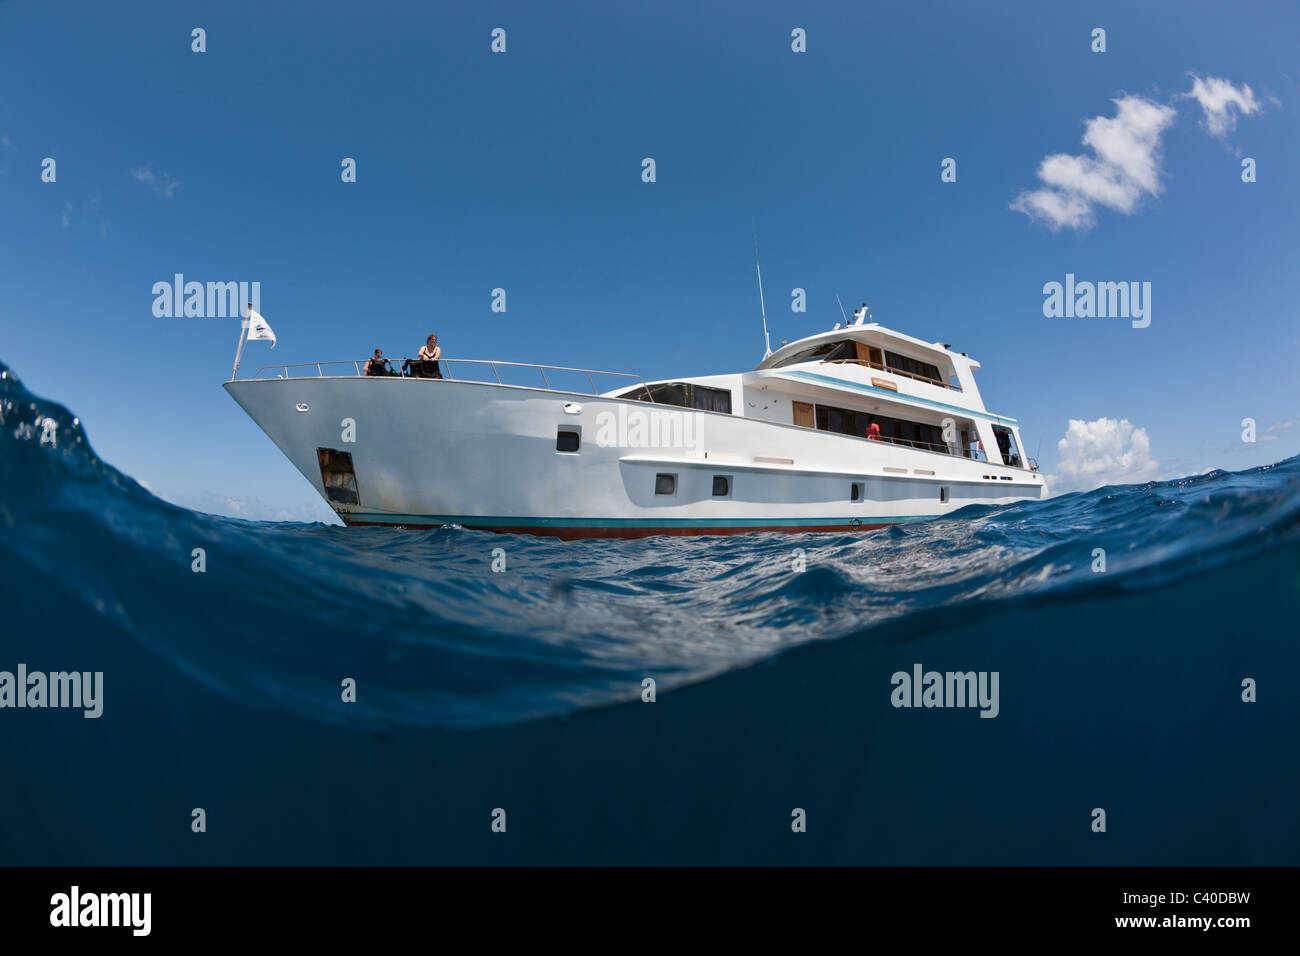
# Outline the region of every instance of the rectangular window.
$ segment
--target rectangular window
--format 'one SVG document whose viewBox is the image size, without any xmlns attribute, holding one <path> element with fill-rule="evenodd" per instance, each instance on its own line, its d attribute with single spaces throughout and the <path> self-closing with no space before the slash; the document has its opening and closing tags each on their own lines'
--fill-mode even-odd
<svg viewBox="0 0 1300 956">
<path fill-rule="evenodd" d="M 732 410 L 731 391 L 727 389 L 722 389 L 698 385 L 688 386 L 692 393 L 692 408 L 730 414 Z"/>
<path fill-rule="evenodd" d="M 689 407 L 690 403 L 686 392 L 687 386 L 683 383 L 671 382 L 637 387 L 623 393 L 618 397 L 634 400 L 681 407 Z"/>
<path fill-rule="evenodd" d="M 562 453 L 575 453 L 579 452 L 580 446 L 580 435 L 577 431 L 572 429 L 561 428 L 557 430 L 556 451 Z"/>
<path fill-rule="evenodd" d="M 864 496 L 864 488 L 863 483 L 855 482 L 851 484 L 850 502 L 858 502 L 863 500 Z"/>
<path fill-rule="evenodd" d="M 847 339 L 835 342 L 824 343 L 802 350 L 783 360 L 773 367 L 778 368 L 814 361 L 828 361 L 833 362 L 856 361 L 858 354 L 855 340 Z"/>
<path fill-rule="evenodd" d="M 715 497 L 727 497 L 730 493 L 730 478 L 727 476 L 718 476 L 714 475 L 712 485 L 712 495 Z"/>
<path fill-rule="evenodd" d="M 939 499 L 941 503 L 947 503 L 949 496 L 949 489 L 946 487 L 941 487 L 940 490 Z"/>
<path fill-rule="evenodd" d="M 1020 453 L 1016 443 L 1014 435 L 1010 428 L 993 424 L 992 428 L 1003 463 L 1012 467 L 1023 467 Z"/>
<path fill-rule="evenodd" d="M 676 474 L 656 474 L 655 493 L 658 496 L 670 496 L 675 494 L 676 488 Z"/>
<path fill-rule="evenodd" d="M 637 387 L 622 393 L 617 397 L 685 408 L 692 408 L 731 414 L 732 410 L 732 395 L 731 390 L 681 382 L 669 382 Z"/>
<path fill-rule="evenodd" d="M 815 408 L 814 418 L 817 429 L 864 438 L 870 434 L 870 427 L 874 422 L 879 428 L 879 436 L 881 440 L 923 450 L 947 453 L 949 449 L 943 438 L 941 426 L 898 419 L 874 413 L 860 412 L 817 404 Z"/>
<path fill-rule="evenodd" d="M 937 381 L 941 381 L 938 368 L 935 364 L 928 363 L 890 351 L 885 351 L 885 364 L 888 368 Z"/>
</svg>

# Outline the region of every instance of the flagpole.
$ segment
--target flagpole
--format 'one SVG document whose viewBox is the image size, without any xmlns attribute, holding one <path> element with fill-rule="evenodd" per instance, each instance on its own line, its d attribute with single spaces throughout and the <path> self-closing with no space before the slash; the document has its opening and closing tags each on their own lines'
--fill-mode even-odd
<svg viewBox="0 0 1300 956">
<path fill-rule="evenodd" d="M 248 305 L 249 313 L 244 316 L 241 325 L 241 332 L 231 377 L 232 381 L 234 380 L 239 366 L 242 349 L 249 326 L 252 304 L 251 301 Z"/>
</svg>

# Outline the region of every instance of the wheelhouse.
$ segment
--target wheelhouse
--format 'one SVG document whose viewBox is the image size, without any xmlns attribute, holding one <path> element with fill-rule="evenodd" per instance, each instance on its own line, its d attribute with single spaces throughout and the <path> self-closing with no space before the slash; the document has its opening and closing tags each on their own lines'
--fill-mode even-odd
<svg viewBox="0 0 1300 956">
<path fill-rule="evenodd" d="M 785 368 L 812 362 L 851 365 L 888 372 L 911 379 L 958 391 L 962 389 L 955 366 L 934 355 L 918 354 L 918 350 L 899 346 L 887 347 L 884 343 L 874 344 L 860 336 L 846 336 L 819 342 L 783 355 L 777 353 L 770 365 L 760 365 L 760 368 Z"/>
</svg>

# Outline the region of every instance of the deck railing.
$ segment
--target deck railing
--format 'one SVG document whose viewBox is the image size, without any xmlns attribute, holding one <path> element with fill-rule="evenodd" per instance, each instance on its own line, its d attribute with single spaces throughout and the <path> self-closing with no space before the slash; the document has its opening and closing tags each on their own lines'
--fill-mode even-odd
<svg viewBox="0 0 1300 956">
<path fill-rule="evenodd" d="M 630 379 L 648 390 L 647 382 L 637 374 L 537 364 L 486 360 L 455 359 L 441 358 L 438 364 L 446 367 L 447 373 L 442 379 L 453 381 L 482 382 L 484 379 L 455 374 L 457 366 L 472 366 L 490 373 L 497 384 L 515 384 L 502 379 L 502 368 L 537 370 L 544 389 L 550 391 L 573 391 L 552 386 L 547 370 L 553 373 L 571 373 L 585 377 L 594 395 L 601 395 L 592 376 L 609 376 Z M 315 377 L 362 377 L 368 359 L 267 366 L 259 369 L 253 379 L 312 377 L 308 374 L 290 374 L 295 370 L 314 370 Z M 421 378 L 417 375 L 406 375 L 394 370 L 384 377 Z M 421 361 L 402 359 L 402 365 Z M 343 372 L 325 371 L 342 366 Z M 389 367 L 398 360 L 384 360 Z"/>
<path fill-rule="evenodd" d="M 975 460 L 988 460 L 984 458 L 980 458 L 973 450 L 969 454 L 959 444 L 953 445 L 898 438 L 881 435 L 868 439 L 886 443 Z"/>
</svg>

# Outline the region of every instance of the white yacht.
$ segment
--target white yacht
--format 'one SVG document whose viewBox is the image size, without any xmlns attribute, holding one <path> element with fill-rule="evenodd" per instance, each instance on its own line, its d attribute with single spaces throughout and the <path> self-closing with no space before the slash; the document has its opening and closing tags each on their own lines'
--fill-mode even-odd
<svg viewBox="0 0 1300 956">
<path fill-rule="evenodd" d="M 751 531 L 842 532 L 934 518 L 971 504 L 995 504 L 1047 495 L 1043 477 L 1025 456 L 1017 421 L 986 411 L 972 373 L 981 366 L 966 354 L 867 322 L 864 307 L 850 324 L 783 345 L 748 372 L 646 382 L 637 376 L 561 367 L 453 359 L 412 365 L 412 374 L 364 374 L 364 361 L 264 367 L 254 378 L 228 380 L 224 387 L 347 524 L 420 528 L 443 525 L 567 538 L 726 534 Z M 609 392 L 597 388 L 612 375 L 623 383 Z"/>
</svg>

